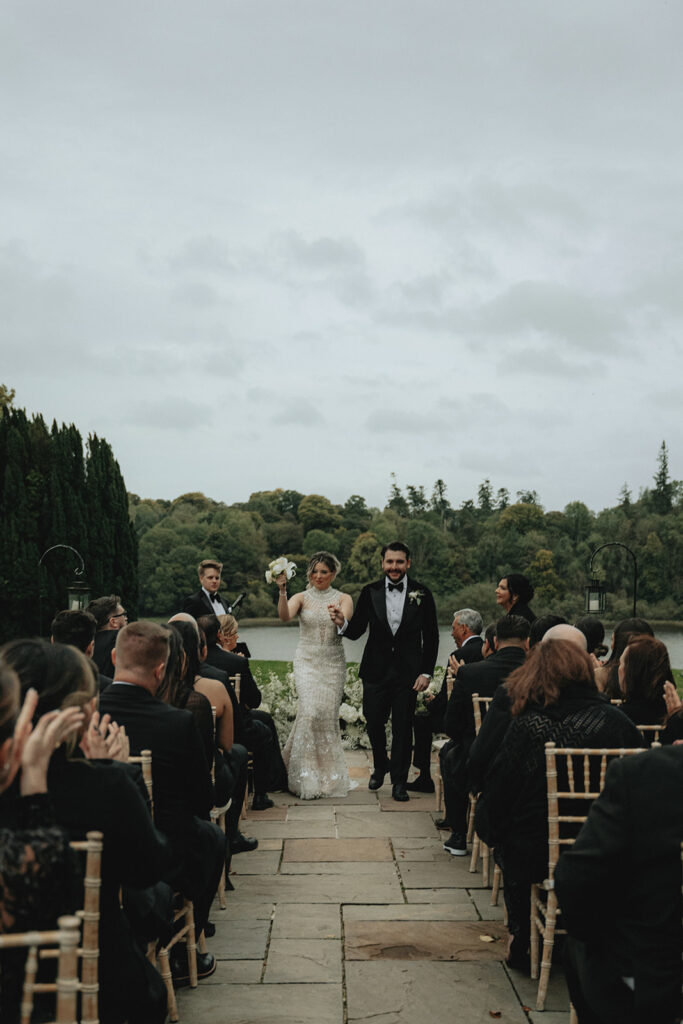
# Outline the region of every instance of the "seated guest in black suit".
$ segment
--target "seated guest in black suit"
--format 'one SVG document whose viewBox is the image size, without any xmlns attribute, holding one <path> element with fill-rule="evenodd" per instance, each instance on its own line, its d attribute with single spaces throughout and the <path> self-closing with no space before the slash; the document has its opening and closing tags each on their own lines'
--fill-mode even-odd
<svg viewBox="0 0 683 1024">
<path fill-rule="evenodd" d="M 591 807 L 588 818 L 574 844 L 563 853 L 555 870 L 555 890 L 562 910 L 561 923 L 568 933 L 565 949 L 566 981 L 580 1024 L 639 1024 L 670 1024 L 681 1017 L 681 952 L 680 845 L 683 838 L 683 748 L 670 747 L 616 760 L 608 768 L 604 790 Z"/>
<path fill-rule="evenodd" d="M 113 682 L 100 697 L 100 712 L 109 714 L 126 728 L 133 753 L 149 748 L 152 752 L 155 819 L 160 830 L 168 837 L 173 852 L 175 869 L 166 880 L 180 888 L 194 903 L 197 935 L 204 929 L 225 861 L 226 839 L 222 831 L 210 822 L 213 793 L 207 760 L 197 726 L 191 713 L 162 702 L 156 696 L 165 672 L 169 648 L 169 630 L 152 622 L 140 621 L 128 625 L 119 632 L 114 653 L 115 676 Z M 206 976 L 215 970 L 215 958 L 208 954 L 198 957 L 200 976 Z"/>
<path fill-rule="evenodd" d="M 639 747 L 642 742 L 640 733 L 624 714 L 605 700 L 595 686 L 593 667 L 587 652 L 566 639 L 549 639 L 548 634 L 530 653 L 527 661 L 508 677 L 507 686 L 512 719 L 484 783 L 476 808 L 475 827 L 482 840 L 494 849 L 494 856 L 504 875 L 504 891 L 510 938 L 508 966 L 528 970 L 530 933 L 530 884 L 545 879 L 548 867 L 548 838 L 545 757 L 545 743 L 551 741 L 562 747 Z M 573 630 L 566 626 L 556 626 L 555 630 Z"/>
<path fill-rule="evenodd" d="M 496 651 L 483 661 L 459 667 L 445 714 L 444 727 L 451 739 L 441 750 L 440 757 L 446 817 L 451 829 L 451 835 L 444 844 L 444 849 L 455 856 L 465 856 L 467 852 L 466 841 L 470 786 L 467 763 L 470 748 L 475 737 L 475 726 L 472 695 L 491 696 L 508 675 L 524 662 L 528 647 L 529 622 L 520 616 L 507 616 L 497 621 L 494 643 Z"/>
<path fill-rule="evenodd" d="M 57 821 L 75 838 L 83 838 L 89 829 L 103 832 L 102 879 L 100 902 L 99 1015 L 103 1024 L 164 1022 L 166 1011 L 165 986 L 136 942 L 120 904 L 121 886 L 140 888 L 156 884 L 171 867 L 171 851 L 167 841 L 155 828 L 144 799 L 133 778 L 139 770 L 111 760 L 86 760 L 75 745 L 76 737 L 57 749 L 50 760 L 48 786 Z M 19 676 L 23 694 L 32 688 L 39 694 L 34 719 L 64 707 L 77 706 L 86 714 L 82 728 L 86 731 L 95 708 L 96 687 L 89 661 L 75 647 L 38 640 L 18 640 L 4 646 L 3 657 Z M 85 732 L 83 742 L 91 740 L 90 732 Z M 97 756 L 107 755 L 106 747 Z"/>
<path fill-rule="evenodd" d="M 85 610 L 77 609 L 67 609 L 57 613 L 52 622 L 50 630 L 52 642 L 67 644 L 75 647 L 82 651 L 89 658 L 93 657 L 95 637 L 97 628 L 97 624 L 93 615 Z M 100 692 L 108 686 L 113 677 L 113 664 L 110 677 L 98 671 Z"/>
<path fill-rule="evenodd" d="M 214 615 L 201 617 L 198 622 L 206 637 L 207 651 L 205 664 L 227 672 L 229 677 L 240 674 L 240 694 L 239 707 L 235 720 L 236 741 L 252 752 L 254 764 L 254 797 L 252 803 L 252 810 L 264 810 L 274 805 L 267 793 L 268 789 L 287 789 L 287 774 L 282 760 L 278 735 L 271 714 L 257 709 L 261 699 L 261 693 L 253 677 L 247 658 L 224 650 L 218 643 L 219 619 Z"/>
<path fill-rule="evenodd" d="M 91 601 L 86 610 L 95 617 L 97 629 L 92 657 L 96 664 L 101 675 L 113 679 L 113 664 L 111 656 L 116 640 L 118 631 L 127 623 L 127 614 L 118 595 L 108 595 Z"/>
<path fill-rule="evenodd" d="M 430 771 L 432 738 L 435 733 L 443 732 L 443 720 L 447 703 L 447 671 L 438 695 L 425 695 L 427 714 L 415 714 L 413 720 L 414 743 L 413 752 L 413 764 L 419 771 L 419 777 L 406 785 L 406 790 L 429 793 L 434 792 L 434 784 L 431 778 Z M 451 632 L 457 646 L 448 659 L 460 665 L 481 661 L 483 642 L 481 635 L 483 623 L 480 613 L 472 609 L 466 608 L 455 612 Z"/>
<path fill-rule="evenodd" d="M 247 658 L 251 658 L 251 654 L 247 644 L 239 641 L 238 622 L 234 615 L 230 614 L 227 614 L 218 616 L 220 626 L 217 641 L 220 647 L 227 651 L 242 655 Z"/>
<path fill-rule="evenodd" d="M 200 585 L 200 589 L 185 599 L 182 610 L 191 615 L 197 620 L 202 616 L 211 614 L 215 615 L 227 613 L 230 606 L 228 600 L 221 597 L 219 590 L 221 585 L 222 563 L 211 559 L 204 559 L 197 568 Z"/>
</svg>

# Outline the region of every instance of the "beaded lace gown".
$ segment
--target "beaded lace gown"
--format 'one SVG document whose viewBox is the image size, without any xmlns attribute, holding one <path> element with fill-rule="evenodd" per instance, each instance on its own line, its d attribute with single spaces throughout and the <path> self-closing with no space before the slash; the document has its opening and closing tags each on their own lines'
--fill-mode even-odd
<svg viewBox="0 0 683 1024">
<path fill-rule="evenodd" d="M 341 592 L 332 588 L 322 591 L 311 588 L 305 591 L 300 614 L 300 636 L 293 664 L 298 703 L 296 720 L 283 751 L 283 758 L 288 770 L 288 785 L 291 792 L 304 799 L 328 796 L 346 796 L 351 785 L 341 742 L 339 713 L 346 677 L 346 666 L 341 637 L 329 616 L 327 604 L 338 603 L 342 596 Z"/>
</svg>

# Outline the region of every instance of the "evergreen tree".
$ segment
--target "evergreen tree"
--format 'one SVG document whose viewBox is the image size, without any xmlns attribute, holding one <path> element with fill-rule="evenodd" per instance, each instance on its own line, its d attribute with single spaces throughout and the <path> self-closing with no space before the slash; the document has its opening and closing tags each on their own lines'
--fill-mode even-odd
<svg viewBox="0 0 683 1024">
<path fill-rule="evenodd" d="M 657 460 L 657 471 L 654 477 L 655 487 L 652 493 L 652 503 L 654 511 L 662 515 L 668 514 L 672 507 L 672 483 L 669 476 L 668 459 L 668 454 L 665 441 L 662 441 Z"/>
</svg>

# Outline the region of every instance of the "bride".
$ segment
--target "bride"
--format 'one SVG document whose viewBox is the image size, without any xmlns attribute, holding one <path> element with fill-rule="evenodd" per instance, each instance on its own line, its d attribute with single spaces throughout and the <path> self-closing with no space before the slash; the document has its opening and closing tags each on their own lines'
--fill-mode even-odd
<svg viewBox="0 0 683 1024">
<path fill-rule="evenodd" d="M 342 747 L 339 723 L 339 710 L 346 678 L 346 663 L 341 638 L 329 615 L 328 607 L 338 606 L 346 619 L 350 619 L 353 611 L 352 598 L 331 586 L 341 566 L 337 557 L 324 551 L 312 555 L 307 570 L 308 588 L 288 599 L 284 573 L 276 578 L 279 589 L 278 614 L 284 623 L 299 615 L 300 636 L 293 664 L 298 700 L 297 717 L 283 752 L 283 758 L 288 770 L 288 784 L 290 792 L 304 799 L 346 795 L 351 785 Z"/>
</svg>

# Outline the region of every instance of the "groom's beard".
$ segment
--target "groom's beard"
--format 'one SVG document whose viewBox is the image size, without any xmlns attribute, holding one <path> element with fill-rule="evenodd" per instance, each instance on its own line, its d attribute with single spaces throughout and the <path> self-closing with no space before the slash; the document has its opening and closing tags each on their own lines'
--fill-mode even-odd
<svg viewBox="0 0 683 1024">
<path fill-rule="evenodd" d="M 407 575 L 407 571 L 398 576 L 390 574 L 389 572 L 385 572 L 385 577 L 393 584 L 398 583 L 405 579 Z"/>
</svg>

